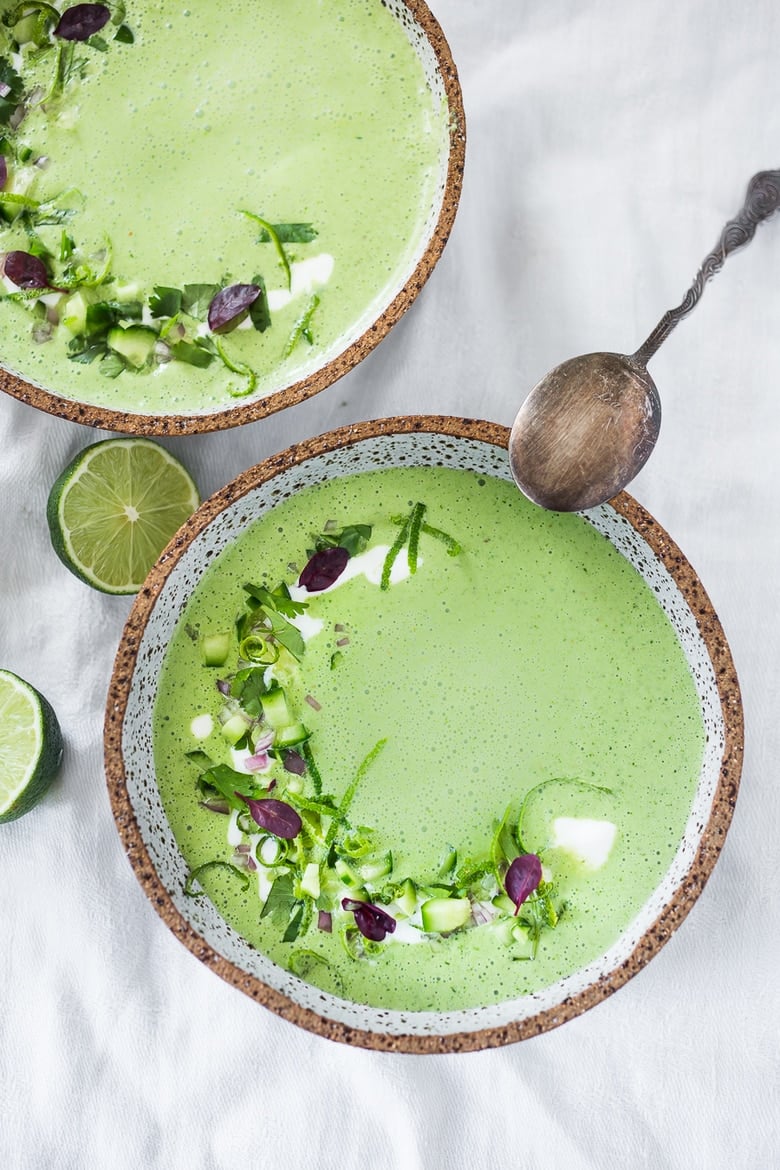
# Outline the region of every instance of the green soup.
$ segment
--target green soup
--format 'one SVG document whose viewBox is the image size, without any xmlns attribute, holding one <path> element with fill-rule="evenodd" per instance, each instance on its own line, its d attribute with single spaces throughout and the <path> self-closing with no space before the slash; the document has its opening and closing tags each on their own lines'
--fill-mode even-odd
<svg viewBox="0 0 780 1170">
<path fill-rule="evenodd" d="M 634 918 L 669 867 L 689 815 L 703 757 L 704 732 L 692 676 L 670 623 L 642 578 L 602 535 L 577 516 L 547 513 L 531 505 L 507 482 L 455 469 L 402 469 L 363 473 L 303 490 L 255 523 L 214 561 L 186 606 L 165 658 L 154 716 L 155 758 L 163 804 L 183 854 L 220 912 L 262 953 L 325 989 L 377 1007 L 446 1011 L 493 1003 L 544 988 L 605 952 Z M 283 844 L 257 826 L 221 765 L 235 769 L 237 788 L 297 808 L 302 829 Z M 318 535 L 353 552 L 333 587 L 316 593 L 295 588 Z M 524 851 L 541 859 L 543 882 L 517 908 L 504 889 L 509 862 Z M 251 623 L 270 614 L 282 644 L 269 643 L 275 665 L 252 664 Z M 245 709 L 262 713 L 265 694 L 281 684 L 286 710 L 271 709 L 248 729 L 247 747 L 231 748 Z M 381 941 L 365 938 L 355 906 L 368 903 L 396 923 Z M 388 578 L 388 555 L 418 503 L 426 506 L 416 538 L 408 530 Z M 296 615 L 284 589 L 275 594 L 280 611 L 260 604 L 283 581 L 306 612 Z M 269 718 L 277 737 L 264 770 L 247 774 L 269 743 Z M 225 793 L 234 800 L 230 813 L 216 809 Z M 217 662 L 204 666 L 204 639 Z M 303 639 L 289 639 L 284 615 Z M 208 781 L 221 775 L 221 795 Z"/>
<path fill-rule="evenodd" d="M 411 273 L 437 198 L 448 135 L 446 105 L 429 88 L 420 59 L 402 27 L 380 0 L 191 1 L 174 5 L 129 1 L 123 26 L 133 43 L 116 40 L 117 24 L 108 23 L 95 40 L 67 45 L 49 33 L 42 56 L 20 25 L 2 29 L 0 71 L 28 97 L 29 113 L 13 130 L 13 100 L 0 101 L 0 131 L 9 176 L 0 197 L 0 248 L 41 256 L 53 288 L 24 293 L 8 278 L 0 306 L 1 360 L 9 369 L 67 398 L 139 413 L 208 411 L 232 405 L 231 394 L 269 393 L 315 370 L 368 327 Z M 252 283 L 261 290 L 251 315 L 223 337 L 207 326 L 206 311 L 218 288 Z M 67 83 L 48 101 L 62 47 L 72 58 Z M 1 0 L 0 14 L 12 13 L 17 4 Z"/>
</svg>

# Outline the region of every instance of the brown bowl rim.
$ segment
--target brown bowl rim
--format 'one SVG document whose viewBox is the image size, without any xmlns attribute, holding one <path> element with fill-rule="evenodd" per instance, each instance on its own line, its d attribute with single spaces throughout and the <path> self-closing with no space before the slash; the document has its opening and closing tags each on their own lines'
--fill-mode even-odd
<svg viewBox="0 0 780 1170">
<path fill-rule="evenodd" d="M 744 745 L 743 716 L 740 689 L 731 653 L 719 620 L 695 571 L 666 531 L 633 497 L 622 491 L 609 504 L 633 526 L 669 572 L 692 613 L 713 666 L 724 723 L 725 741 L 719 776 L 709 817 L 693 860 L 674 894 L 622 964 L 577 994 L 526 1019 L 484 1029 L 439 1035 L 393 1034 L 361 1029 L 325 1018 L 301 1006 L 216 953 L 179 913 L 157 874 L 146 850 L 128 793 L 121 748 L 122 729 L 136 657 L 147 622 L 167 577 L 194 538 L 226 507 L 276 475 L 312 458 L 381 435 L 432 433 L 475 440 L 507 449 L 509 428 L 483 420 L 449 416 L 404 416 L 356 423 L 298 443 L 247 470 L 204 502 L 166 547 L 137 596 L 124 629 L 110 683 L 105 720 L 105 769 L 112 811 L 128 858 L 149 900 L 168 927 L 192 953 L 219 976 L 283 1018 L 329 1039 L 374 1050 L 415 1054 L 464 1052 L 505 1045 L 548 1031 L 573 1018 L 610 996 L 646 965 L 676 931 L 700 895 L 722 849 L 737 798 Z"/>
<path fill-rule="evenodd" d="M 309 375 L 264 397 L 243 403 L 237 402 L 208 413 L 149 415 L 83 403 L 30 383 L 5 368 L 0 368 L 0 391 L 46 413 L 96 428 L 120 433 L 165 436 L 214 432 L 253 422 L 306 400 L 330 386 L 361 362 L 387 335 L 412 304 L 435 268 L 451 232 L 461 196 L 465 160 L 466 128 L 464 105 L 458 74 L 450 48 L 442 29 L 425 0 L 396 0 L 404 5 L 425 35 L 436 57 L 449 111 L 449 155 L 442 205 L 430 239 L 414 270 L 393 300 L 363 333 L 333 359 Z"/>
</svg>

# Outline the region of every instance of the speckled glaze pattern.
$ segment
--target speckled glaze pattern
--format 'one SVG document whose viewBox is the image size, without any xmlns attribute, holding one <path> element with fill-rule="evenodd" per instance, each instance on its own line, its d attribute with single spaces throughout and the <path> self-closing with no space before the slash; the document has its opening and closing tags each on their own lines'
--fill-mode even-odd
<svg viewBox="0 0 780 1170">
<path fill-rule="evenodd" d="M 103 408 L 65 398 L 52 389 L 32 384 L 0 365 L 0 390 L 42 411 L 98 428 L 131 434 L 172 435 L 215 431 L 241 425 L 282 410 L 322 391 L 357 365 L 387 334 L 408 309 L 432 273 L 451 232 L 461 194 L 466 142 L 465 115 L 457 70 L 442 29 L 423 0 L 381 0 L 400 25 L 421 62 L 428 85 L 435 99 L 445 103 L 448 111 L 447 137 L 442 146 L 438 182 L 421 239 L 404 273 L 387 295 L 385 305 L 378 315 L 369 314 L 355 323 L 351 331 L 323 356 L 321 365 L 303 378 L 265 395 L 230 401 L 223 409 L 182 414 L 151 415 Z"/>
<path fill-rule="evenodd" d="M 204 503 L 166 548 L 135 601 L 117 656 L 106 712 L 105 749 L 107 779 L 116 822 L 128 855 L 145 892 L 167 925 L 198 958 L 229 982 L 286 1019 L 341 1042 L 382 1050 L 418 1053 L 473 1050 L 513 1042 L 553 1028 L 603 1000 L 641 969 L 679 926 L 703 888 L 723 844 L 737 795 L 743 746 L 742 707 L 737 679 L 722 628 L 693 569 L 667 534 L 639 504 L 625 493 L 583 516 L 633 564 L 653 590 L 674 627 L 693 674 L 708 738 L 696 796 L 682 841 L 662 882 L 616 944 L 596 961 L 539 993 L 488 1007 L 440 1013 L 379 1010 L 336 998 L 308 985 L 263 957 L 228 925 L 206 899 L 186 899 L 181 892 L 188 871 L 162 810 L 155 778 L 150 718 L 161 662 L 178 615 L 210 561 L 252 521 L 303 487 L 360 471 L 408 465 L 451 466 L 509 480 L 507 428 L 470 419 L 418 416 L 356 424 L 292 447 L 248 471 Z"/>
</svg>

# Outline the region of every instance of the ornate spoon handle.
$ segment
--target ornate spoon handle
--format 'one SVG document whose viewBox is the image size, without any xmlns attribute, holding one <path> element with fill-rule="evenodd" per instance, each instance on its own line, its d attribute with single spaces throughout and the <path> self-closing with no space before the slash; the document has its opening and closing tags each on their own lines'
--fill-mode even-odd
<svg viewBox="0 0 780 1170">
<path fill-rule="evenodd" d="M 726 223 L 716 247 L 704 260 L 691 287 L 678 307 L 667 312 L 644 343 L 633 356 L 635 361 L 644 367 L 679 322 L 691 312 L 698 302 L 706 284 L 720 269 L 729 255 L 750 242 L 759 223 L 773 215 L 780 207 L 780 170 L 759 172 L 750 181 L 743 206 L 735 218 Z"/>
</svg>

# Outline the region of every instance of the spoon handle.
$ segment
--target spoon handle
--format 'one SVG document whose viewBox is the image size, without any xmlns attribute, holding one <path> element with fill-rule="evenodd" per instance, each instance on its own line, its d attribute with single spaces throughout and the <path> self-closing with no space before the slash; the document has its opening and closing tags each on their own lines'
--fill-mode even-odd
<svg viewBox="0 0 780 1170">
<path fill-rule="evenodd" d="M 720 269 L 729 255 L 750 242 L 759 223 L 773 215 L 780 207 L 780 170 L 759 172 L 750 180 L 743 207 L 734 218 L 727 223 L 714 250 L 705 258 L 692 285 L 678 307 L 667 312 L 644 343 L 633 356 L 635 361 L 644 367 L 679 322 L 691 312 L 698 302 L 706 284 Z"/>
</svg>

